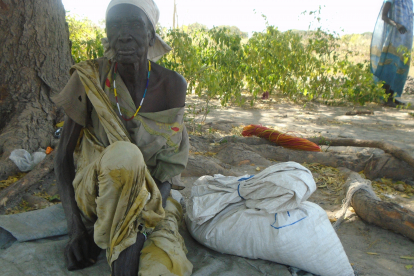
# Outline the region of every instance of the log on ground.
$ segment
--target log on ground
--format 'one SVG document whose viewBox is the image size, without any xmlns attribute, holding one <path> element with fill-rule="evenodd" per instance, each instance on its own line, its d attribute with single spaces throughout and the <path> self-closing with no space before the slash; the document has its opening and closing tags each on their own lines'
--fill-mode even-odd
<svg viewBox="0 0 414 276">
<path fill-rule="evenodd" d="M 369 223 L 394 232 L 401 234 L 414 241 L 414 212 L 395 203 L 382 201 L 373 194 L 371 184 L 369 180 L 363 178 L 357 173 L 349 171 L 344 171 L 342 172 L 349 176 L 344 186 L 344 191 L 350 201 L 346 200 L 345 202 L 349 202 L 355 211 L 356 214 L 363 220 Z M 347 209 L 349 205 L 345 204 L 343 210 Z M 343 217 L 342 217 L 337 220 L 342 221 Z"/>
<path fill-rule="evenodd" d="M 414 212 L 400 206 L 394 203 L 381 201 L 376 200 L 369 195 L 367 191 L 359 190 L 353 195 L 351 204 L 358 216 L 362 219 L 367 222 L 403 235 L 414 241 Z"/>
</svg>

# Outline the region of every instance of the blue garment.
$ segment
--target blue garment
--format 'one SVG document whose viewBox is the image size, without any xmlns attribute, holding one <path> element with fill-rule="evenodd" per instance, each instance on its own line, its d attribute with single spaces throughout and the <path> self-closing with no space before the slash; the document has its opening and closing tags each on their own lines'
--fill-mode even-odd
<svg viewBox="0 0 414 276">
<path fill-rule="evenodd" d="M 408 54 L 410 54 L 413 42 L 413 0 L 385 0 L 379 14 L 374 30 L 371 43 L 370 55 L 371 59 L 371 71 L 374 75 L 377 82 L 381 80 L 389 85 L 393 91 L 396 92 L 399 98 L 401 95 L 408 75 L 410 64 L 410 59 L 404 64 L 403 52 L 398 52 L 399 46 L 404 46 Z M 382 19 L 382 10 L 386 2 L 390 2 L 392 6 L 387 16 L 397 23 L 403 25 L 408 31 L 404 34 L 400 33 L 397 28 L 386 23 Z"/>
</svg>

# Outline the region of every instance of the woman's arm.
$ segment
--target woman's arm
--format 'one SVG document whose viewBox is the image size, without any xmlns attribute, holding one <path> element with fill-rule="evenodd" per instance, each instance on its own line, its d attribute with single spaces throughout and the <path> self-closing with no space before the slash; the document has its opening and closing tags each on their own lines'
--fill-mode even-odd
<svg viewBox="0 0 414 276">
<path fill-rule="evenodd" d="M 386 2 L 384 5 L 382 13 L 382 17 L 383 21 L 392 26 L 396 27 L 398 31 L 402 34 L 406 33 L 407 31 L 406 27 L 396 22 L 388 17 L 388 12 L 389 12 L 391 8 L 391 4 L 390 2 Z"/>
<path fill-rule="evenodd" d="M 74 189 L 72 183 L 75 177 L 75 169 L 73 155 L 82 127 L 71 119 L 67 118 L 64 125 L 59 145 L 55 159 L 55 171 L 59 192 L 66 218 L 68 227 L 69 240 L 65 250 L 65 254 L 68 270 L 74 270 L 83 268 L 92 265 L 96 260 L 100 250 L 93 241 L 93 233 L 89 233 L 83 223 L 81 218 L 81 214 L 76 202 Z"/>
</svg>

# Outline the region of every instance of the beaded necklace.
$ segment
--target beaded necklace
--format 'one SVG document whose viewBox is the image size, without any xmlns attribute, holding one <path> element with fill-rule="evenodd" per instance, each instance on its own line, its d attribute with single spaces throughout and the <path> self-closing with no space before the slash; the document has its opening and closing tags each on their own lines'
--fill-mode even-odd
<svg viewBox="0 0 414 276">
<path fill-rule="evenodd" d="M 147 91 L 149 83 L 149 80 L 151 68 L 151 62 L 148 60 L 149 67 L 148 72 L 147 80 L 145 89 L 144 94 L 139 106 L 136 111 L 134 115 L 130 118 L 129 119 L 125 118 L 121 111 L 118 99 L 116 88 L 116 81 L 115 81 L 117 74 L 117 64 L 116 62 L 114 72 L 113 83 L 114 93 L 118 110 L 120 115 L 125 121 L 129 121 L 133 119 L 138 113 L 141 108 L 145 98 Z"/>
</svg>

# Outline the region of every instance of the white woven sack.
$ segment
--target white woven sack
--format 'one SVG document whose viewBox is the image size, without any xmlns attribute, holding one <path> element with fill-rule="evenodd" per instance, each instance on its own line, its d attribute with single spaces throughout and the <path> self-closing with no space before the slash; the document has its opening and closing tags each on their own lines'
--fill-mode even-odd
<svg viewBox="0 0 414 276">
<path fill-rule="evenodd" d="M 190 200 L 187 205 L 187 211 L 186 220 L 189 231 L 198 242 L 216 251 L 256 259 L 262 259 L 297 267 L 315 274 L 326 276 L 336 275 L 341 276 L 350 276 L 354 273 L 340 241 L 330 223 L 325 211 L 316 204 L 305 201 L 316 188 L 311 173 L 304 167 L 294 162 L 287 162 L 278 164 L 270 167 L 254 177 L 227 177 L 220 175 L 202 177 L 195 182 Z"/>
</svg>

